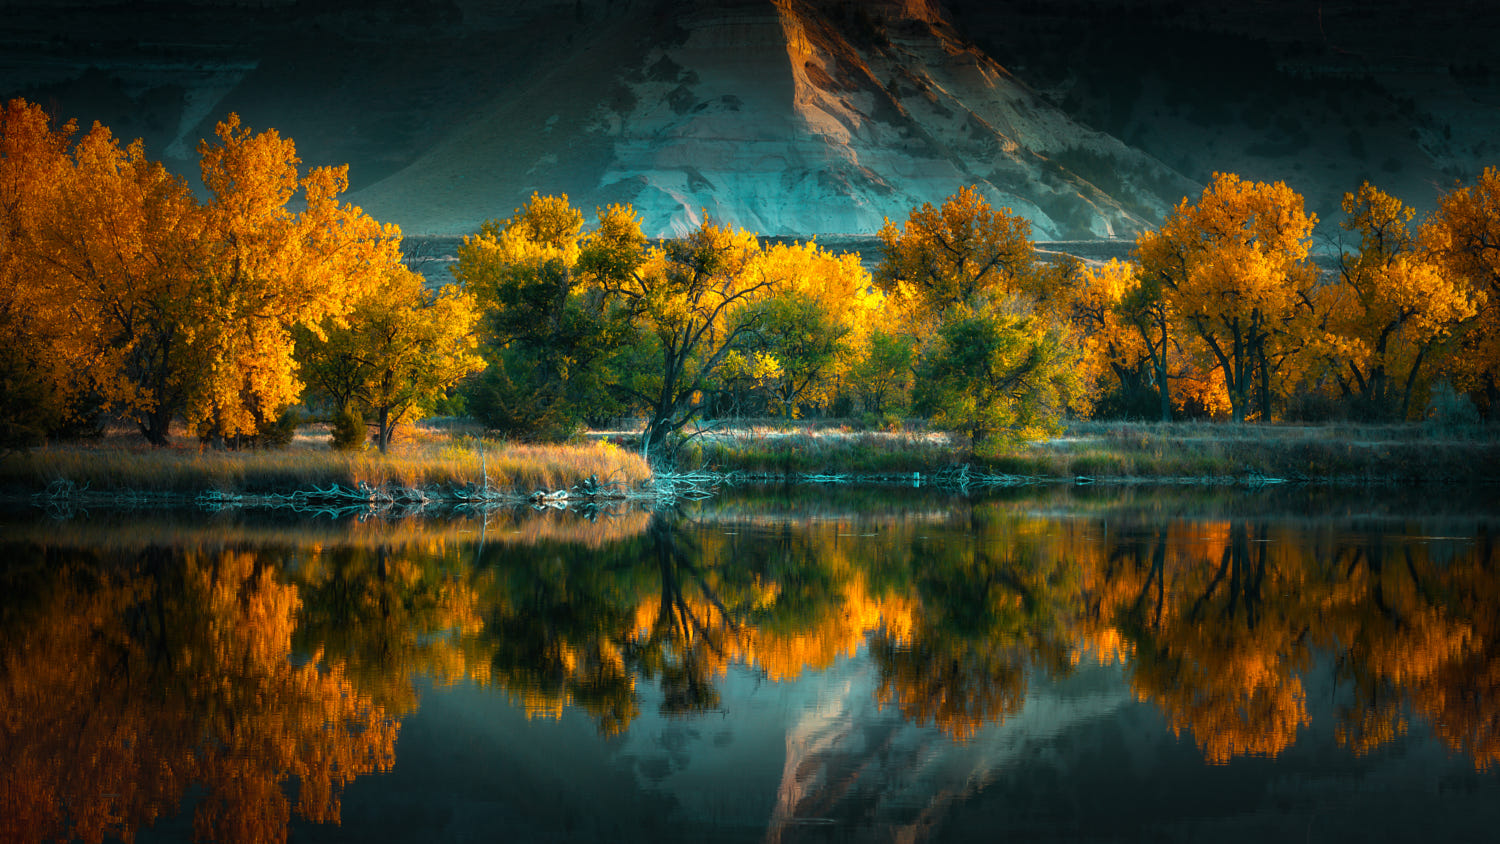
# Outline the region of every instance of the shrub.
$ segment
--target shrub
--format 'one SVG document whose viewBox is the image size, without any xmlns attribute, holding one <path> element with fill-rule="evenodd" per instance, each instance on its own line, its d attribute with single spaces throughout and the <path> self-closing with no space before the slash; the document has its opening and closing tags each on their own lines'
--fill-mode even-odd
<svg viewBox="0 0 1500 844">
<path fill-rule="evenodd" d="M 1433 389 L 1429 403 L 1427 416 L 1429 424 L 1439 431 L 1450 433 L 1471 429 L 1479 425 L 1480 419 L 1477 409 L 1467 395 L 1457 392 L 1447 381 L 1441 382 Z"/>
<path fill-rule="evenodd" d="M 334 449 L 344 451 L 356 451 L 365 449 L 367 434 L 367 426 L 359 410 L 352 405 L 345 405 L 332 419 L 330 444 Z"/>
<path fill-rule="evenodd" d="M 263 426 L 257 431 L 256 440 L 256 445 L 266 448 L 278 449 L 288 447 L 295 436 L 300 419 L 299 415 L 295 410 L 288 408 L 275 420 Z"/>
</svg>

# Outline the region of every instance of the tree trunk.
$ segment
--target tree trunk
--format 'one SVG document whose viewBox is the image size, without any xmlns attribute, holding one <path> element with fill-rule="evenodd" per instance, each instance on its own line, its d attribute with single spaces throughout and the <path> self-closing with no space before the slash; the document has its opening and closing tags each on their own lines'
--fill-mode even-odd
<svg viewBox="0 0 1500 844">
<path fill-rule="evenodd" d="M 1172 422 L 1172 414 L 1164 355 L 1163 361 L 1157 365 L 1156 377 L 1160 403 L 1161 422 Z"/>
<path fill-rule="evenodd" d="M 145 420 L 138 423 L 138 427 L 148 443 L 155 447 L 164 447 L 170 444 L 171 425 L 172 421 L 170 412 L 164 412 L 157 410 L 147 415 Z"/>
<path fill-rule="evenodd" d="M 1168 422 L 1172 421 L 1172 416 L 1168 382 L 1167 347 L 1168 342 L 1165 310 L 1158 312 L 1158 328 L 1160 332 L 1160 342 L 1157 353 L 1152 355 L 1157 371 L 1157 383 L 1160 400 L 1161 421 Z"/>
</svg>

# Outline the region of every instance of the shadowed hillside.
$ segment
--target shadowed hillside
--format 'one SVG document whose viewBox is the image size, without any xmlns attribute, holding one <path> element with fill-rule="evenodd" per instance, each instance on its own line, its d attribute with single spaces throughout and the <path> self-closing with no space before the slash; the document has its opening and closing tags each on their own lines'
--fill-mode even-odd
<svg viewBox="0 0 1500 844">
<path fill-rule="evenodd" d="M 867 234 L 924 201 L 938 202 L 962 184 L 976 184 L 989 201 L 1027 216 L 1042 239 L 1130 237 L 1222 169 L 1259 179 L 1286 179 L 1327 219 L 1343 193 L 1368 177 L 1422 209 L 1456 178 L 1470 178 L 1491 159 L 1500 99 L 1487 52 L 1497 16 L 1483 4 L 1322 3 L 1190 4 L 1164 2 L 915 0 L 517 0 L 509 3 L 318 0 L 135 2 L 6 2 L 0 96 L 25 96 L 85 125 L 97 119 L 188 173 L 196 144 L 227 111 L 295 139 L 307 164 L 349 163 L 354 201 L 411 233 L 462 234 L 489 217 L 506 216 L 533 192 L 568 193 L 579 207 L 632 202 L 654 236 L 686 232 L 706 213 L 767 235 Z"/>
</svg>

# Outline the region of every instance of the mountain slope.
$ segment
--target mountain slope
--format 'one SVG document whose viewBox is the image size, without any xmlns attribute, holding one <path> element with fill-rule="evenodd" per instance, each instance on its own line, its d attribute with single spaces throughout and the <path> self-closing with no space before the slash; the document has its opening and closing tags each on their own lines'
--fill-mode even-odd
<svg viewBox="0 0 1500 844">
<path fill-rule="evenodd" d="M 1158 162 L 1071 120 L 977 50 L 959 40 L 939 10 L 924 3 L 862 6 L 789 0 L 751 0 L 677 7 L 666 30 L 642 15 L 620 15 L 544 68 L 475 110 L 473 118 L 402 170 L 360 191 L 355 198 L 375 215 L 422 231 L 465 232 L 487 217 L 506 214 L 532 191 L 567 193 L 582 208 L 622 201 L 634 205 L 652 235 L 680 234 L 696 225 L 702 215 L 769 235 L 869 234 L 887 217 L 901 219 L 916 204 L 940 201 L 965 184 L 977 184 L 992 202 L 1030 217 L 1039 238 L 1131 236 L 1193 185 Z M 1068 157 L 1110 161 L 1120 176 L 1110 195 L 1068 169 Z"/>
<path fill-rule="evenodd" d="M 1491 47 L 1500 33 L 1500 5 L 1479 0 L 1351 0 L 1182 3 L 1176 0 L 467 0 L 8 0 L 0 37 L 0 97 L 23 96 L 85 126 L 97 119 L 195 181 L 197 144 L 228 111 L 294 139 L 306 165 L 349 163 L 354 200 L 413 234 L 461 234 L 522 204 L 532 192 L 566 193 L 585 211 L 613 201 L 634 203 L 652 234 L 681 233 L 704 214 L 771 235 L 867 234 L 922 202 L 939 202 L 965 183 L 1032 219 L 1038 238 L 1127 237 L 1222 170 L 1290 184 L 1328 224 L 1340 218 L 1339 199 L 1366 178 L 1426 211 L 1455 183 L 1498 161 L 1500 78 Z"/>
</svg>

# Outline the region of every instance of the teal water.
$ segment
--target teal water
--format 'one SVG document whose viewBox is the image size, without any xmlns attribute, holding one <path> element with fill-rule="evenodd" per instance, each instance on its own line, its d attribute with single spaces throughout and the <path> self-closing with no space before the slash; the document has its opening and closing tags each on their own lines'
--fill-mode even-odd
<svg viewBox="0 0 1500 844">
<path fill-rule="evenodd" d="M 1487 840 L 1500 818 L 1500 561 L 1493 542 L 1500 511 L 1492 491 L 1032 489 L 980 501 L 916 490 L 746 490 L 660 513 L 531 513 L 302 520 L 263 513 L 9 513 L 0 522 L 0 840 L 491 841 L 1439 840 Z"/>
</svg>

